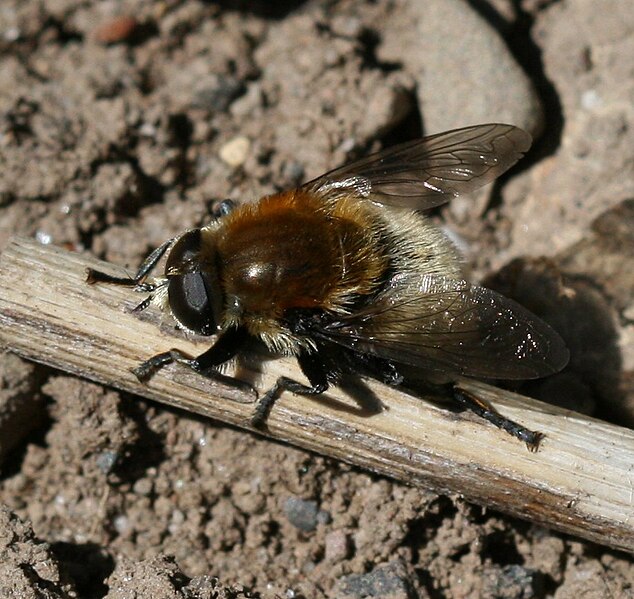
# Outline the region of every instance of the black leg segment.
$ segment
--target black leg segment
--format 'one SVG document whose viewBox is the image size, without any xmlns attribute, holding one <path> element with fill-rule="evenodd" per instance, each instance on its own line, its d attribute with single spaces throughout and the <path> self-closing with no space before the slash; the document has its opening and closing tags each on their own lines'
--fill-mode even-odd
<svg viewBox="0 0 634 599">
<path fill-rule="evenodd" d="M 193 358 L 180 350 L 175 348 L 156 355 L 139 365 L 133 372 L 141 382 L 145 382 L 164 366 L 176 362 L 184 365 L 198 373 L 216 380 L 240 382 L 221 374 L 215 369 L 235 356 L 242 348 L 248 337 L 247 331 L 241 327 L 230 329 L 222 334 L 212 347 L 197 357 Z"/>
<path fill-rule="evenodd" d="M 463 389 L 458 386 L 453 386 L 453 399 L 477 415 L 522 441 L 524 441 L 531 452 L 537 451 L 539 444 L 544 436 L 542 432 L 532 431 L 500 414 L 483 400 L 472 393 Z"/>
<path fill-rule="evenodd" d="M 329 387 L 328 370 L 324 362 L 319 358 L 319 352 L 302 352 L 298 357 L 298 364 L 312 386 L 307 386 L 287 377 L 279 377 L 274 386 L 265 393 L 259 400 L 251 419 L 252 427 L 263 428 L 274 404 L 284 390 L 307 396 L 318 395 L 326 391 Z"/>
<path fill-rule="evenodd" d="M 165 242 L 146 257 L 133 278 L 127 277 L 115 277 L 91 268 L 87 268 L 87 276 L 86 280 L 88 284 L 104 283 L 132 287 L 136 287 L 138 291 L 147 292 L 154 291 L 155 287 L 154 285 L 144 283 L 144 280 L 174 242 L 176 238 L 172 238 Z"/>
</svg>

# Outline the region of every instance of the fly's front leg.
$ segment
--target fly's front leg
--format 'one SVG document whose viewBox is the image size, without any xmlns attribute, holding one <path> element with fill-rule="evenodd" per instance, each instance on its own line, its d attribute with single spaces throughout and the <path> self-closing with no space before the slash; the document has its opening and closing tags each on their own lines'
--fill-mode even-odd
<svg viewBox="0 0 634 599">
<path fill-rule="evenodd" d="M 89 284 L 104 283 L 131 287 L 135 287 L 135 290 L 143 292 L 151 292 L 156 289 L 156 285 L 145 283 L 145 279 L 151 271 L 174 242 L 176 238 L 171 238 L 165 242 L 148 255 L 139 268 L 134 277 L 116 277 L 88 267 L 86 272 L 87 276 L 85 281 Z"/>
<path fill-rule="evenodd" d="M 223 333 L 212 347 L 198 356 L 193 357 L 178 349 L 174 348 L 156 355 L 147 360 L 132 371 L 140 382 L 146 382 L 163 367 L 174 362 L 181 364 L 206 377 L 254 394 L 254 389 L 248 384 L 218 372 L 217 367 L 232 359 L 242 348 L 248 337 L 246 330 L 242 328 L 233 328 Z"/>
<path fill-rule="evenodd" d="M 136 368 L 132 370 L 139 381 L 145 383 L 159 370 L 164 366 L 175 362 L 185 366 L 205 377 L 218 382 L 238 389 L 246 392 L 256 394 L 255 390 L 249 384 L 230 376 L 225 375 L 215 369 L 211 366 L 204 366 L 207 356 L 213 348 L 195 358 L 176 348 L 173 348 L 168 351 L 156 355 L 141 364 Z"/>
<path fill-rule="evenodd" d="M 230 329 L 221 334 L 211 348 L 194 358 L 179 349 L 174 348 L 156 355 L 142 363 L 132 371 L 141 382 L 146 382 L 164 366 L 176 362 L 184 365 L 198 373 L 206 375 L 209 370 L 218 373 L 214 369 L 231 359 L 241 350 L 248 336 L 244 327 Z"/>
<path fill-rule="evenodd" d="M 319 352 L 310 353 L 304 352 L 298 356 L 298 364 L 312 386 L 305 385 L 287 377 L 279 377 L 273 387 L 266 392 L 259 400 L 251 419 L 251 425 L 256 428 L 263 428 L 274 404 L 284 390 L 307 396 L 318 395 L 325 392 L 329 387 L 327 366 L 319 357 Z"/>
</svg>

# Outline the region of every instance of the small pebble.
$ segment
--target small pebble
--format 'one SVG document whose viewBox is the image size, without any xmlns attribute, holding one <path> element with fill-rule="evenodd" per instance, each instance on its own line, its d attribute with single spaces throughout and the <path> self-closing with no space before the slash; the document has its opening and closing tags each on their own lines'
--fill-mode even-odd
<svg viewBox="0 0 634 599">
<path fill-rule="evenodd" d="M 217 112 L 223 112 L 227 110 L 233 101 L 243 93 L 244 89 L 244 83 L 240 80 L 230 77 L 211 74 L 204 81 L 200 81 L 197 89 L 194 94 L 192 101 L 193 106 Z"/>
<path fill-rule="evenodd" d="M 94 32 L 94 37 L 97 42 L 104 44 L 111 44 L 128 41 L 134 35 L 138 28 L 139 24 L 137 20 L 133 17 L 128 15 L 123 15 L 114 18 L 100 25 Z"/>
<path fill-rule="evenodd" d="M 115 530 L 121 535 L 125 535 L 130 529 L 130 522 L 129 518 L 125 515 L 119 515 L 114 518 L 113 523 Z"/>
<path fill-rule="evenodd" d="M 339 15 L 335 15 L 332 20 L 331 25 L 333 33 L 340 36 L 350 38 L 360 38 L 364 29 L 363 22 L 359 17 L 355 16 Z"/>
<path fill-rule="evenodd" d="M 337 597 L 351 599 L 370 597 L 377 599 L 410 599 L 414 597 L 413 584 L 403 563 L 396 561 L 376 568 L 367 574 L 355 574 L 341 577 L 336 585 Z"/>
<path fill-rule="evenodd" d="M 351 548 L 350 537 L 342 530 L 333 530 L 326 535 L 325 540 L 325 555 L 326 561 L 334 563 L 339 562 L 349 557 Z"/>
<path fill-rule="evenodd" d="M 228 165 L 234 167 L 239 167 L 244 163 L 247 157 L 251 144 L 250 140 L 247 137 L 239 136 L 226 143 L 220 148 L 219 153 L 220 158 Z"/>
<path fill-rule="evenodd" d="M 312 532 L 317 527 L 318 521 L 319 511 L 317 503 L 314 501 L 299 499 L 301 498 L 289 497 L 284 504 L 284 511 L 289 521 L 297 528 L 305 532 Z"/>
<path fill-rule="evenodd" d="M 148 478 L 140 478 L 135 482 L 133 486 L 133 490 L 135 494 L 143 496 L 147 496 L 151 494 L 153 487 L 152 481 Z"/>
<path fill-rule="evenodd" d="M 528 599 L 535 597 L 542 596 L 543 592 L 543 577 L 539 571 L 518 565 L 509 565 L 502 567 L 495 565 L 485 570 L 482 580 L 484 584 L 483 593 L 484 595 L 493 599 Z"/>
<path fill-rule="evenodd" d="M 102 451 L 96 458 L 96 462 L 97 466 L 104 474 L 108 474 L 112 469 L 117 461 L 119 456 L 118 452 L 110 451 Z"/>
</svg>

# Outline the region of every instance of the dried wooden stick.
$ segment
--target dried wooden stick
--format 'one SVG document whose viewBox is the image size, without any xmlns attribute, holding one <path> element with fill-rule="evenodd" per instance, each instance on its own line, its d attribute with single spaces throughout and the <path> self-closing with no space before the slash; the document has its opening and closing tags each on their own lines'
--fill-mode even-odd
<svg viewBox="0 0 634 599">
<path fill-rule="evenodd" d="M 468 386 L 510 418 L 546 435 L 537 453 L 529 453 L 524 445 L 505 433 L 467 413 L 459 414 L 413 396 L 368 380 L 365 391 L 374 394 L 387 408 L 371 417 L 340 389 L 329 391 L 327 401 L 284 393 L 268 420 L 269 436 L 393 477 L 409 484 L 420 485 L 444 493 L 458 493 L 471 501 L 615 548 L 634 552 L 634 432 L 475 382 Z M 143 298 L 126 288 L 85 284 L 86 266 L 121 275 L 122 270 L 79 254 L 17 238 L 11 241 L 0 258 L 0 342 L 7 348 L 26 357 L 151 399 L 246 428 L 253 408 L 253 395 L 210 381 L 177 364 L 164 368 L 144 386 L 130 372 L 140 361 L 174 346 L 196 355 L 209 346 L 210 339 L 187 337 L 151 308 L 140 314 L 129 311 Z M 267 362 L 260 373 L 250 365 L 239 365 L 240 377 L 255 383 L 258 388 L 268 388 L 281 373 L 302 379 L 292 359 L 278 359 Z"/>
</svg>

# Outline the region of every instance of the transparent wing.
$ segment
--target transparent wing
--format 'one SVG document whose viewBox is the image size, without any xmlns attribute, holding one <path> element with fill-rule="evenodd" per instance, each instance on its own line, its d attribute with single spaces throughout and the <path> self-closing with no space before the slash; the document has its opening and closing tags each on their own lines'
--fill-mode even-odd
<svg viewBox="0 0 634 599">
<path fill-rule="evenodd" d="M 532 139 L 528 133 L 511 125 L 499 124 L 485 124 L 449 131 L 389 148 L 332 171 L 305 184 L 302 188 L 334 198 L 352 192 L 382 204 L 424 210 L 443 204 L 458 195 L 469 192 L 493 180 L 517 162 L 530 147 Z"/>
<path fill-rule="evenodd" d="M 480 378 L 525 379 L 537 378 L 560 371 L 568 363 L 569 354 L 563 340 L 552 328 L 517 303 L 489 289 L 472 285 L 465 281 L 430 275 L 396 275 L 372 305 L 351 315 L 317 325 L 318 335 L 338 344 L 392 361 L 433 371 Z"/>
</svg>

